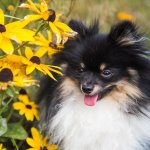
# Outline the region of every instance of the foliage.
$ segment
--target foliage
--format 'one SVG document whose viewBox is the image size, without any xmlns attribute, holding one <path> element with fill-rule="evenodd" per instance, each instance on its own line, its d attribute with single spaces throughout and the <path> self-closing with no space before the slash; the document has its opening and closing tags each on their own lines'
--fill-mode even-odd
<svg viewBox="0 0 150 150">
<path fill-rule="evenodd" d="M 58 1 L 54 0 L 1 0 L 0 3 L 0 150 L 19 150 L 19 149 L 23 150 L 27 149 L 42 150 L 42 149 L 53 150 L 57 149 L 57 145 L 49 145 L 48 142 L 49 139 L 41 134 L 40 128 L 38 124 L 39 120 L 39 114 L 38 105 L 35 99 L 35 95 L 39 85 L 39 80 L 43 75 L 47 75 L 54 80 L 56 80 L 54 74 L 62 75 L 60 67 L 51 65 L 51 63 L 54 54 L 60 52 L 65 42 L 70 38 L 74 37 L 77 33 L 68 27 L 65 22 L 71 18 L 83 20 L 85 22 L 90 23 L 94 18 L 99 19 L 103 31 L 108 30 L 112 24 L 120 20 L 129 20 L 135 22 L 145 29 L 146 33 L 150 35 L 149 25 L 150 25 L 148 21 L 150 13 L 148 10 L 150 5 L 149 0 L 139 0 L 135 1 L 125 0 L 104 0 L 106 1 L 98 0 L 79 0 L 81 1 L 73 0 L 62 0 Z"/>
<path fill-rule="evenodd" d="M 48 4 L 45 0 L 41 0 L 37 1 L 28 0 L 24 2 L 22 1 L 14 1 L 9 5 L 4 5 L 7 6 L 7 11 L 3 6 L 0 10 L 0 144 L 1 142 L 0 149 L 26 149 L 31 147 L 31 149 L 39 150 L 44 149 L 53 150 L 57 149 L 57 145 L 48 145 L 48 137 L 43 137 L 40 130 L 38 131 L 38 126 L 34 127 L 39 120 L 39 113 L 38 106 L 35 101 L 32 100 L 33 96 L 32 93 L 35 93 L 35 87 L 38 88 L 39 84 L 39 80 L 42 75 L 47 75 L 54 80 L 56 80 L 53 73 L 57 74 L 62 75 L 60 67 L 51 65 L 50 63 L 54 54 L 59 52 L 63 47 L 64 43 L 71 37 L 73 37 L 77 34 L 73 30 L 64 23 L 61 20 L 62 15 L 53 9 Z M 15 13 L 23 11 L 23 15 L 22 18 L 15 15 Z"/>
</svg>

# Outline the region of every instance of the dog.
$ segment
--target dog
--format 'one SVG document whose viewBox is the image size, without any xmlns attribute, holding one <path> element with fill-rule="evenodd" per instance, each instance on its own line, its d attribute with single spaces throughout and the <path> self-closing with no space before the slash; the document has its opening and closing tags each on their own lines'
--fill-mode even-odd
<svg viewBox="0 0 150 150">
<path fill-rule="evenodd" d="M 88 27 L 79 21 L 71 20 L 69 26 L 79 34 L 76 37 L 68 40 L 65 44 L 63 49 L 59 53 L 55 54 L 53 64 L 62 67 L 63 76 L 57 76 L 57 82 L 47 77 L 42 82 L 38 97 L 41 101 L 41 120 L 43 129 L 49 136 L 52 142 L 59 144 L 59 150 L 150 150 L 150 61 L 148 57 L 149 51 L 145 44 L 145 38 L 143 34 L 139 33 L 138 29 L 134 23 L 127 21 L 123 21 L 118 23 L 113 26 L 108 33 L 100 33 L 98 22 L 97 20 Z"/>
</svg>

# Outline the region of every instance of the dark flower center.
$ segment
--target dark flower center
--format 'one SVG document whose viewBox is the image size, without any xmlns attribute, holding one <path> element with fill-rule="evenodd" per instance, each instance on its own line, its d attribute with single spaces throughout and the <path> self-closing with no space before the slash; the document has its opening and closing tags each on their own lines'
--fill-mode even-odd
<svg viewBox="0 0 150 150">
<path fill-rule="evenodd" d="M 34 63 L 39 64 L 41 63 L 40 58 L 36 56 L 34 56 L 30 58 L 30 61 Z"/>
<path fill-rule="evenodd" d="M 57 45 L 55 43 L 51 42 L 50 41 L 49 46 L 55 49 L 57 49 Z"/>
<path fill-rule="evenodd" d="M 25 89 L 21 89 L 19 92 L 19 94 L 24 95 L 26 95 L 27 94 Z"/>
<path fill-rule="evenodd" d="M 27 109 L 32 109 L 32 106 L 28 104 L 26 106 Z"/>
<path fill-rule="evenodd" d="M 0 82 L 4 82 L 13 81 L 13 74 L 11 70 L 7 68 L 5 68 L 1 70 L 0 75 Z"/>
<path fill-rule="evenodd" d="M 0 30 L 1 34 L 2 32 L 6 32 L 6 29 L 4 25 L 0 24 Z"/>
<path fill-rule="evenodd" d="M 41 147 L 40 150 L 48 150 L 47 147 L 43 146 L 45 147 Z"/>
<path fill-rule="evenodd" d="M 54 22 L 56 18 L 56 14 L 54 10 L 52 9 L 48 9 L 48 10 L 50 13 L 50 15 L 48 19 L 46 20 L 49 21 Z"/>
</svg>

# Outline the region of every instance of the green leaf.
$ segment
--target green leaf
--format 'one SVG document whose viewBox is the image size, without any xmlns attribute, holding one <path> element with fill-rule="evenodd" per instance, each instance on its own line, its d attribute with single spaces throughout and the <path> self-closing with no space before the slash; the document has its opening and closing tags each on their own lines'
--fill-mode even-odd
<svg viewBox="0 0 150 150">
<path fill-rule="evenodd" d="M 6 133 L 2 135 L 4 136 L 2 137 L 5 137 L 14 139 L 23 140 L 27 138 L 27 136 L 28 136 L 26 131 L 23 126 L 19 123 L 12 123 L 8 124 L 8 129 Z"/>
<path fill-rule="evenodd" d="M 0 118 L 0 136 L 2 136 L 7 130 L 7 122 L 5 118 Z"/>
</svg>

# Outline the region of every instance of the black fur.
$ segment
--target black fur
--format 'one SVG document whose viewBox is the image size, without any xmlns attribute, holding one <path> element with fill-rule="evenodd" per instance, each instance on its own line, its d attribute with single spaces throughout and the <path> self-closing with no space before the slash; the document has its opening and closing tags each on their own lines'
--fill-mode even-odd
<svg viewBox="0 0 150 150">
<path fill-rule="evenodd" d="M 145 111 L 150 104 L 150 61 L 147 55 L 148 49 L 144 47 L 144 40 L 143 35 L 138 33 L 137 28 L 134 24 L 128 21 L 124 21 L 119 23 L 112 27 L 109 33 L 100 33 L 97 21 L 92 25 L 89 28 L 85 27 L 83 23 L 73 20 L 68 24 L 74 31 L 78 32 L 77 37 L 73 39 L 69 39 L 65 45 L 63 50 L 59 53 L 55 55 L 53 64 L 59 66 L 67 64 L 67 68 L 63 68 L 64 77 L 57 76 L 57 83 L 48 77 L 42 81 L 41 87 L 38 99 L 44 101 L 42 107 L 42 111 L 45 111 L 43 120 L 46 122 L 52 118 L 56 114 L 59 109 L 59 105 L 63 97 L 62 98 L 60 94 L 62 89 L 58 88 L 65 78 L 69 78 L 74 81 L 79 88 L 84 82 L 88 82 L 92 85 L 97 84 L 103 87 L 112 83 L 115 83 L 123 79 L 137 87 L 138 87 L 143 94 L 143 96 L 136 98 L 129 94 L 128 97 L 133 100 L 134 103 L 128 105 L 128 111 L 124 113 L 126 113 L 129 115 L 139 116 L 144 115 L 148 117 L 143 111 L 143 108 Z M 108 64 L 107 68 L 110 68 L 114 75 L 110 78 L 102 78 L 100 70 L 100 64 L 104 64 L 102 63 Z M 115 84 L 103 90 L 101 94 L 102 98 L 108 95 L 112 91 L 117 88 Z M 128 71 L 129 67 L 137 72 L 137 75 L 132 75 Z M 81 68 L 81 63 L 85 63 L 85 68 Z"/>
</svg>

